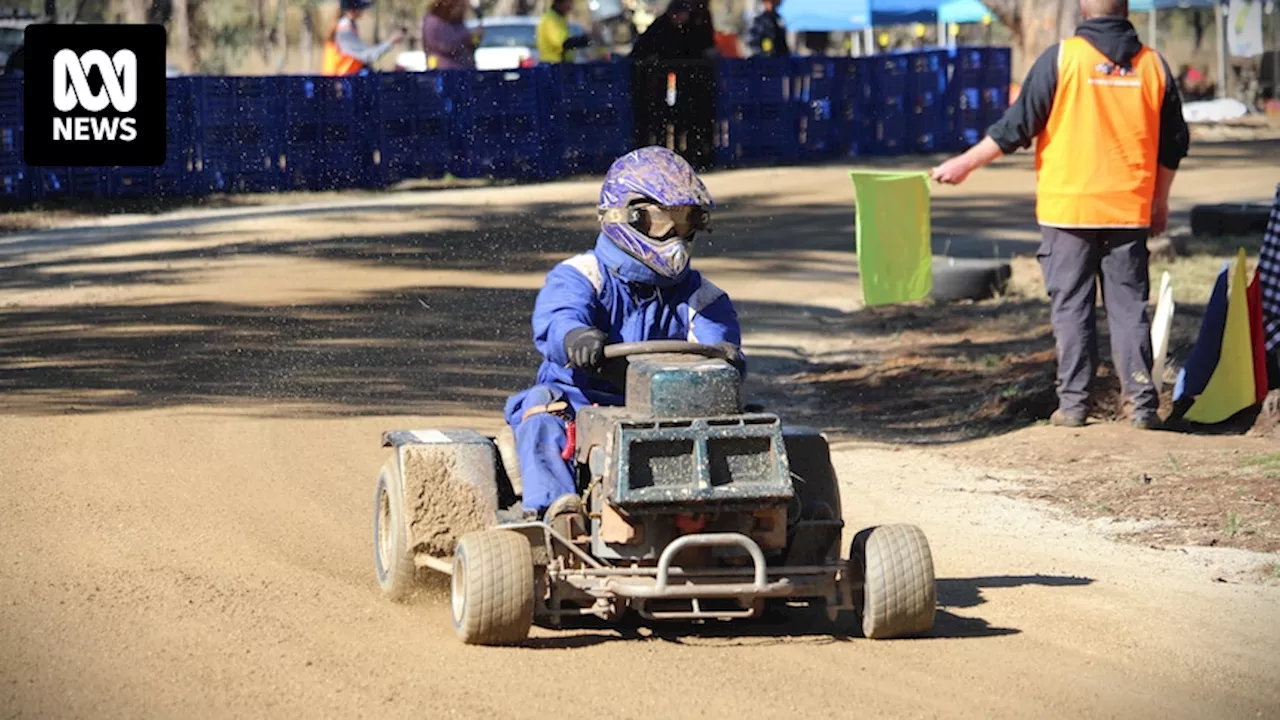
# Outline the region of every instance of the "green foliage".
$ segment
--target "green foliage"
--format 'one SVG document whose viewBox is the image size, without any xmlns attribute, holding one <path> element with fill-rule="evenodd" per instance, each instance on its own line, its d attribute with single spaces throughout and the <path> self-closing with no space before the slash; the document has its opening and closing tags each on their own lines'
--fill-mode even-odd
<svg viewBox="0 0 1280 720">
<path fill-rule="evenodd" d="M 1224 529 L 1227 535 L 1233 537 L 1241 533 L 1244 525 L 1243 520 L 1234 512 L 1229 512 L 1227 516 L 1227 521 Z"/>
</svg>

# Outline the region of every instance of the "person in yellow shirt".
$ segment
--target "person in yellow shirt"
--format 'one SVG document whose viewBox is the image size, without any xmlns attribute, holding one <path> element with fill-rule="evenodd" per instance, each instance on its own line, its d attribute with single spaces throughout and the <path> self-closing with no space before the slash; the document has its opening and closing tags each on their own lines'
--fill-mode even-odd
<svg viewBox="0 0 1280 720">
<path fill-rule="evenodd" d="M 541 19 L 536 31 L 536 42 L 540 63 L 565 63 L 574 61 L 574 50 L 586 47 L 591 39 L 586 35 L 572 37 L 568 17 L 573 5 L 573 0 L 554 0 Z"/>
</svg>

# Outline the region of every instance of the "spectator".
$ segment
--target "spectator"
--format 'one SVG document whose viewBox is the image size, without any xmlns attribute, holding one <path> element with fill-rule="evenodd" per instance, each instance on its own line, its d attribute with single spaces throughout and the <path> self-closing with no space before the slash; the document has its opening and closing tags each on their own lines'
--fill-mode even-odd
<svg viewBox="0 0 1280 720">
<path fill-rule="evenodd" d="M 1214 84 L 1199 68 L 1183 64 L 1178 81 L 1184 99 L 1190 101 L 1213 99 L 1214 95 Z"/>
<path fill-rule="evenodd" d="M 762 12 L 755 17 L 748 32 L 748 44 L 753 56 L 770 57 L 786 57 L 790 55 L 785 21 L 776 11 L 782 0 L 764 0 Z"/>
<path fill-rule="evenodd" d="M 655 20 L 635 42 L 631 56 L 641 62 L 636 63 L 637 80 L 632 86 L 639 99 L 634 106 L 638 114 L 636 127 L 644 144 L 652 142 L 664 143 L 668 119 L 673 122 L 685 158 L 700 170 L 708 168 L 714 155 L 714 135 L 716 100 L 716 86 L 714 68 L 708 60 L 716 55 L 714 30 L 709 11 L 691 0 L 672 0 L 663 14 Z M 669 74 L 675 74 L 675 107 L 669 107 L 664 99 L 671 88 L 667 85 Z"/>
<path fill-rule="evenodd" d="M 471 69 L 475 67 L 474 53 L 483 31 L 474 34 L 465 26 L 465 18 L 468 7 L 465 0 L 432 0 L 423 21 L 422 36 L 423 50 L 426 56 L 428 70 Z"/>
<path fill-rule="evenodd" d="M 356 21 L 371 4 L 370 0 L 341 0 L 337 19 L 325 44 L 322 65 L 322 76 L 342 76 L 358 74 L 377 61 L 403 39 L 404 33 L 398 30 L 385 42 L 371 46 L 364 43 L 359 37 Z"/>
<path fill-rule="evenodd" d="M 960 183 L 972 172 L 1004 155 L 1036 143 L 1037 190 L 1036 211 L 1043 238 L 1038 255 L 1050 301 L 1058 364 L 1058 409 L 1050 416 L 1053 425 L 1077 427 L 1086 423 L 1089 392 L 1097 367 L 1096 290 L 1099 274 L 1110 329 L 1113 361 L 1132 409 L 1132 425 L 1143 430 L 1157 427 L 1159 398 L 1152 382 L 1152 356 L 1147 237 L 1163 234 L 1168 221 L 1170 189 L 1181 160 L 1188 153 L 1189 135 L 1175 78 L 1162 56 L 1142 44 L 1128 18 L 1128 0 L 1080 0 L 1084 21 L 1072 37 L 1052 46 L 1037 59 L 1027 75 L 1017 102 L 988 131 L 987 137 L 965 153 L 943 163 L 931 173 L 937 182 Z"/>
<path fill-rule="evenodd" d="M 572 37 L 567 14 L 572 11 L 573 0 L 553 0 L 537 26 L 536 43 L 540 62 L 551 63 L 574 62 L 573 50 L 588 47 L 591 38 L 586 35 Z"/>
<path fill-rule="evenodd" d="M 631 57 L 638 59 L 677 60 L 695 60 L 714 56 L 716 52 L 715 27 L 711 22 L 711 12 L 704 7 L 700 8 L 691 0 L 672 0 L 666 11 L 656 18 L 636 41 L 631 51 Z"/>
<path fill-rule="evenodd" d="M 709 0 L 692 0 L 689 24 L 689 32 L 692 43 L 699 51 L 703 57 L 716 57 L 718 53 L 715 39 L 716 31 L 709 5 Z"/>
</svg>

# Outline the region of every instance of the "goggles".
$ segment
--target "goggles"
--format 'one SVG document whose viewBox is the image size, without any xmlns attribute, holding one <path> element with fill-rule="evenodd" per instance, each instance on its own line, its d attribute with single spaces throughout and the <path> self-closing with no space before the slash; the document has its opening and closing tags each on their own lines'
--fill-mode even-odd
<svg viewBox="0 0 1280 720">
<path fill-rule="evenodd" d="M 704 208 L 696 206 L 686 206 L 666 207 L 650 203 L 637 203 L 624 208 L 605 209 L 600 212 L 600 221 L 607 223 L 626 223 L 654 240 L 669 240 L 677 237 L 688 238 L 698 231 L 711 232 L 710 212 Z"/>
</svg>

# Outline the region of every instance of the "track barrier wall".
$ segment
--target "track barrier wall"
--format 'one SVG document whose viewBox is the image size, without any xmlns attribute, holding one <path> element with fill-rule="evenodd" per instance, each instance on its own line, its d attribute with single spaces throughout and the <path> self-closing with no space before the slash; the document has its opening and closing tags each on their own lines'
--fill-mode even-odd
<svg viewBox="0 0 1280 720">
<path fill-rule="evenodd" d="M 304 76 L 223 77 L 196 76 L 167 79 L 167 155 L 163 167 L 30 167 L 23 164 L 22 75 L 0 76 L 0 204 L 11 206 L 63 198 L 193 197 L 207 194 L 386 187 L 410 179 L 492 178 L 534 181 L 605 172 L 613 159 L 636 147 L 654 143 L 674 148 L 701 169 L 807 163 L 859 157 L 959 151 L 977 142 L 1009 105 L 1010 55 L 1009 48 L 962 47 L 855 58 L 806 57 L 633 63 L 629 60 L 485 72 L 380 73 L 340 78 Z"/>
</svg>

